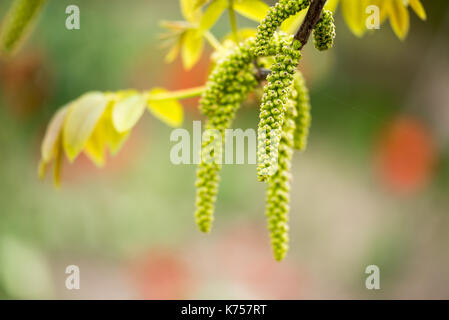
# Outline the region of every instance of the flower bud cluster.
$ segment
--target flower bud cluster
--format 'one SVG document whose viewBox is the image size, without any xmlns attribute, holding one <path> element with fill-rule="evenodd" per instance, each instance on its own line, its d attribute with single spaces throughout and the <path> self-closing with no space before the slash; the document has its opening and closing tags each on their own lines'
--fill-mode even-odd
<svg viewBox="0 0 449 320">
<path fill-rule="evenodd" d="M 256 39 L 255 56 L 265 56 L 269 55 L 268 49 L 270 45 L 270 41 L 272 37 L 280 25 L 289 17 L 294 15 L 300 11 L 306 8 L 310 5 L 310 0 L 281 0 L 270 8 L 265 18 L 261 22 L 257 29 Z"/>
<path fill-rule="evenodd" d="M 336 34 L 334 20 L 332 12 L 328 10 L 324 10 L 318 22 L 315 26 L 313 32 L 313 39 L 314 45 L 318 50 L 322 51 L 327 50 L 333 47 L 334 41 Z"/>
</svg>

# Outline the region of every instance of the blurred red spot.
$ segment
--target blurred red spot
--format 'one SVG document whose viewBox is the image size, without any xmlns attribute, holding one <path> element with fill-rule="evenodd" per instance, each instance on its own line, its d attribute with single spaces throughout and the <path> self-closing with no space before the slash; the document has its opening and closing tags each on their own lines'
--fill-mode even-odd
<svg viewBox="0 0 449 320">
<path fill-rule="evenodd" d="M 179 90 L 202 86 L 206 83 L 210 69 L 210 63 L 209 59 L 210 53 L 209 51 L 205 51 L 202 56 L 202 57 L 194 67 L 190 70 L 185 70 L 183 66 L 182 61 L 179 56 L 173 63 L 165 65 L 166 70 L 164 82 L 169 90 Z M 182 100 L 182 104 L 190 109 L 197 110 L 199 98 L 195 96 L 195 98 L 186 99 Z"/>
<path fill-rule="evenodd" d="M 44 53 L 35 50 L 31 53 L 27 53 L 21 54 L 8 61 L 0 61 L 0 84 L 7 106 L 11 108 L 14 114 L 20 117 L 25 117 L 42 107 L 51 91 L 51 86 L 52 79 L 48 64 Z"/>
<path fill-rule="evenodd" d="M 138 289 L 144 299 L 184 299 L 188 297 L 191 287 L 191 274 L 187 263 L 182 258 L 181 254 L 163 249 L 150 252 L 144 257 L 139 259 L 132 267 L 132 274 Z"/>
<path fill-rule="evenodd" d="M 232 228 L 223 238 L 217 247 L 216 254 L 220 260 L 220 265 L 230 277 L 238 283 L 247 287 L 257 298 L 270 299 L 296 299 L 301 296 L 306 283 L 306 277 L 302 268 L 289 259 L 279 262 L 275 261 L 272 255 L 268 233 L 265 228 L 249 224 L 245 224 Z"/>
<path fill-rule="evenodd" d="M 383 133 L 379 146 L 377 164 L 382 181 L 392 190 L 397 193 L 404 194 L 409 194 L 417 191 L 423 188 L 430 180 L 433 172 L 436 158 L 436 150 L 433 138 L 428 128 L 417 119 L 406 117 L 401 117 L 387 126 Z"/>
</svg>

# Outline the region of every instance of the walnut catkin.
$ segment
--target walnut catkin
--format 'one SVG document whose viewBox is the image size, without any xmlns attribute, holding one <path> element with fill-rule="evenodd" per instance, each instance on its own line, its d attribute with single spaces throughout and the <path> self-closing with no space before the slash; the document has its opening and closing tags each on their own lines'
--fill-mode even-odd
<svg viewBox="0 0 449 320">
<path fill-rule="evenodd" d="M 315 26 L 313 32 L 313 39 L 314 45 L 318 50 L 322 51 L 327 50 L 333 47 L 334 41 L 336 35 L 335 28 L 334 19 L 331 11 L 327 10 L 324 10 L 318 22 Z"/>
<path fill-rule="evenodd" d="M 214 210 L 218 190 L 219 174 L 221 167 L 220 159 L 216 160 L 215 156 L 219 156 L 222 150 L 215 150 L 221 148 L 224 137 L 225 130 L 230 127 L 237 111 L 241 103 L 254 88 L 257 84 L 254 73 L 252 62 L 253 58 L 252 51 L 254 40 L 250 39 L 235 49 L 235 51 L 218 63 L 215 69 L 210 76 L 204 93 L 200 102 L 200 110 L 208 117 L 208 121 L 206 125 L 206 130 L 213 130 L 218 133 L 218 137 L 212 137 L 212 139 L 206 139 L 202 144 L 202 159 L 198 167 L 196 185 L 197 190 L 195 218 L 199 229 L 204 232 L 210 232 L 212 226 Z M 208 162 L 204 159 L 205 153 L 209 153 L 208 148 L 212 146 L 211 158 Z M 213 139 L 220 139 L 219 144 Z"/>
<path fill-rule="evenodd" d="M 294 84 L 294 88 L 292 96 L 296 107 L 296 114 L 294 118 L 296 126 L 294 133 L 294 148 L 301 151 L 305 151 L 307 144 L 310 126 L 311 126 L 311 115 L 310 110 L 311 110 L 309 94 L 304 78 L 301 72 L 299 70 L 295 75 Z"/>
<path fill-rule="evenodd" d="M 287 39 L 282 39 L 279 51 L 271 68 L 271 73 L 267 78 L 268 83 L 265 87 L 261 105 L 260 118 L 258 129 L 258 177 L 259 181 L 265 181 L 276 170 L 275 166 L 277 162 L 278 145 L 280 140 L 281 132 L 284 121 L 287 101 L 289 97 L 292 84 L 301 56 L 299 49 L 301 43 L 295 40 L 291 46 L 291 36 Z"/>
</svg>

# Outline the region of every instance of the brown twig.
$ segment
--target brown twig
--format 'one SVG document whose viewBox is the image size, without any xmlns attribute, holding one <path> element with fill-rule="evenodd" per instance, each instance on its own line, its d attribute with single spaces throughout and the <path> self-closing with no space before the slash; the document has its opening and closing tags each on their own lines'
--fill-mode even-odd
<svg viewBox="0 0 449 320">
<path fill-rule="evenodd" d="M 303 50 L 302 49 L 308 41 L 311 34 L 315 26 L 319 20 L 325 4 L 328 0 L 312 0 L 306 15 L 300 27 L 296 33 L 294 37 L 295 40 L 299 40 L 301 42 L 301 46 L 299 50 Z M 256 76 L 259 82 L 266 80 L 266 77 L 270 74 L 270 70 L 266 69 L 257 68 L 257 74 Z"/>
<path fill-rule="evenodd" d="M 325 4 L 327 0 L 312 0 L 304 20 L 294 37 L 295 40 L 299 40 L 301 43 L 300 51 L 307 42 L 315 26 L 319 20 Z"/>
</svg>

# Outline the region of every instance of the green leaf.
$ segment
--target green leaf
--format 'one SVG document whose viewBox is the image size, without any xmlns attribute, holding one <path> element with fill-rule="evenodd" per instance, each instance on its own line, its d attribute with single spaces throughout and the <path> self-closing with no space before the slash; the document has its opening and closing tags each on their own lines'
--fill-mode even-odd
<svg viewBox="0 0 449 320">
<path fill-rule="evenodd" d="M 223 13 L 228 7 L 228 0 L 214 0 L 207 8 L 203 15 L 201 19 L 200 26 L 200 30 L 205 31 L 211 29 Z"/>
<path fill-rule="evenodd" d="M 0 41 L 1 51 L 2 51 L 8 54 L 12 53 L 18 49 L 20 45 L 25 39 L 27 35 L 31 33 L 35 21 L 47 0 L 15 0 L 6 17 L 0 35 Z"/>
<path fill-rule="evenodd" d="M 121 133 L 128 131 L 134 127 L 143 114 L 146 106 L 146 102 L 145 98 L 142 94 L 138 93 L 133 93 L 133 94 L 126 96 L 118 101 L 113 108 L 112 115 L 113 123 L 118 132 Z"/>
<path fill-rule="evenodd" d="M 100 92 L 92 92 L 84 95 L 72 103 L 69 109 L 63 128 L 63 145 L 67 156 L 72 163 L 75 159 L 84 148 L 108 104 L 108 100 L 104 94 Z"/>
<path fill-rule="evenodd" d="M 182 125 L 183 119 L 183 109 L 180 103 L 176 99 L 156 100 L 151 99 L 152 95 L 155 95 L 163 93 L 167 93 L 168 91 L 162 88 L 154 88 L 149 92 L 148 99 L 148 108 L 151 113 L 159 119 L 169 125 L 173 127 L 178 127 Z"/>
<path fill-rule="evenodd" d="M 269 6 L 261 0 L 234 0 L 234 9 L 242 15 L 252 20 L 259 22 L 265 17 L 269 9 Z"/>
</svg>

